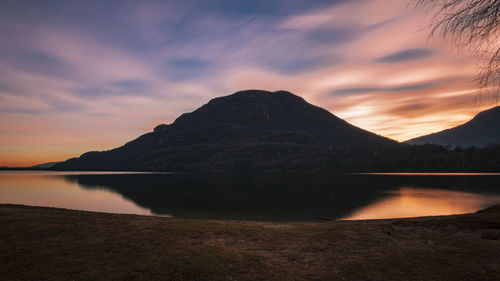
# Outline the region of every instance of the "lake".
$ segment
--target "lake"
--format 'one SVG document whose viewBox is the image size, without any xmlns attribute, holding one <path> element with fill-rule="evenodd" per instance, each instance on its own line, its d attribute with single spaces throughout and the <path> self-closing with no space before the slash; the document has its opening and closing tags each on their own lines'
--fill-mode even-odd
<svg viewBox="0 0 500 281">
<path fill-rule="evenodd" d="M 101 212 L 167 216 L 183 218 L 226 219 L 269 221 L 316 221 L 322 219 L 373 219 L 457 214 L 472 212 L 500 203 L 500 174 L 371 174 L 319 175 L 286 173 L 274 174 L 269 173 L 255 174 L 183 174 L 161 173 L 16 171 L 1 171 L 0 176 L 0 203 L 7 203 L 54 207 Z"/>
</svg>

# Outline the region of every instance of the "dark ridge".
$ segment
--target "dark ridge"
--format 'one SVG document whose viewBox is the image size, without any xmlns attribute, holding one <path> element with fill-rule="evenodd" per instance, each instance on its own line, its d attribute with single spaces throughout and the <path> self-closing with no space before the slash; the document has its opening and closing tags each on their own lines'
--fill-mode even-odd
<svg viewBox="0 0 500 281">
<path fill-rule="evenodd" d="M 246 90 L 222 97 L 215 98 L 193 112 L 183 114 L 171 124 L 158 126 L 151 132 L 112 150 L 100 152 L 88 152 L 77 158 L 70 159 L 53 167 L 59 170 L 140 170 L 157 171 L 240 170 L 251 169 L 264 170 L 315 169 L 330 159 L 335 166 L 340 166 L 341 157 L 337 155 L 354 150 L 362 150 L 369 154 L 378 148 L 398 146 L 397 142 L 358 128 L 335 116 L 326 110 L 310 104 L 300 97 L 286 91 L 273 92 L 258 90 Z"/>
<path fill-rule="evenodd" d="M 486 146 L 500 143 L 500 105 L 491 109 L 479 113 L 471 120 L 466 123 L 456 127 L 428 135 L 408 140 L 407 143 L 412 144 L 425 144 L 427 143 L 453 147 L 486 147 Z"/>
</svg>

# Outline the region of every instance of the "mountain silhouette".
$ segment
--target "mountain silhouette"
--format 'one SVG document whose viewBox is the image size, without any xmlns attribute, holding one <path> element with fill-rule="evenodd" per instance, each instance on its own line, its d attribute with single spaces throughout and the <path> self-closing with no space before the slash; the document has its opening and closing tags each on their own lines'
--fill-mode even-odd
<svg viewBox="0 0 500 281">
<path fill-rule="evenodd" d="M 360 208 L 385 198 L 394 196 L 394 192 L 402 188 L 409 187 L 421 189 L 435 189 L 475 193 L 500 194 L 498 187 L 500 176 L 474 177 L 459 175 L 450 176 L 372 175 L 291 173 L 211 173 L 203 174 L 181 173 L 166 173 L 140 174 L 64 174 L 57 177 L 76 184 L 85 189 L 110 190 L 157 214 L 189 218 L 253 220 L 260 221 L 309 221 L 324 218 L 342 218 Z"/>
<path fill-rule="evenodd" d="M 39 165 L 34 165 L 28 168 L 40 169 L 44 169 L 51 168 L 58 163 L 60 162 L 46 162 L 48 163 L 37 164 Z"/>
<path fill-rule="evenodd" d="M 120 147 L 107 151 L 86 153 L 80 156 L 55 165 L 53 169 L 62 170 L 136 170 L 159 171 L 186 171 L 266 169 L 314 169 L 317 165 L 343 166 L 347 160 L 347 151 L 366 151 L 370 154 L 380 148 L 399 146 L 397 142 L 377 135 L 354 126 L 335 116 L 326 110 L 308 103 L 302 98 L 286 91 L 271 92 L 259 90 L 239 91 L 231 95 L 213 99 L 193 112 L 183 114 L 171 124 L 157 126 L 154 130 Z"/>
<path fill-rule="evenodd" d="M 385 197 L 390 196 L 389 192 L 396 190 L 397 186 L 385 177 L 344 175 L 326 175 L 295 173 L 208 173 L 204 174 L 182 173 L 153 173 L 155 174 L 71 175 L 59 176 L 67 181 L 77 183 L 81 188 L 90 189 L 110 190 L 144 208 L 150 209 L 153 213 L 178 217 L 214 219 L 240 219 L 264 221 L 309 221 L 329 217 L 339 218 L 347 215 L 358 208 Z"/>
<path fill-rule="evenodd" d="M 456 127 L 432 134 L 408 140 L 407 143 L 412 144 L 435 144 L 454 147 L 485 147 L 492 144 L 500 144 L 500 105 L 491 109 L 479 113 L 471 120 L 466 123 Z"/>
</svg>

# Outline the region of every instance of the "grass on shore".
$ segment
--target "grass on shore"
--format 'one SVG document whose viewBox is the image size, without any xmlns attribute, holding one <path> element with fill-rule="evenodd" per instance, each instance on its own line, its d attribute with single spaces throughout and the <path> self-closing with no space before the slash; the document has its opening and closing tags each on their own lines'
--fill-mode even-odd
<svg viewBox="0 0 500 281">
<path fill-rule="evenodd" d="M 0 205 L 0 280 L 367 280 L 500 280 L 500 205 L 474 214 L 408 219 L 365 221 L 346 221 L 307 223 L 262 223 L 256 222 L 195 220 L 129 215 L 108 214 L 49 208 L 12 205 Z"/>
</svg>

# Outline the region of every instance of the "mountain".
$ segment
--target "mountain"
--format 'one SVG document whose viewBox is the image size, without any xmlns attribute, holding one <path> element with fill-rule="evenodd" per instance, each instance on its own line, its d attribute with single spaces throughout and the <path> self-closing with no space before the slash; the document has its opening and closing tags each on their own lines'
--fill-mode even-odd
<svg viewBox="0 0 500 281">
<path fill-rule="evenodd" d="M 48 162 L 46 163 L 40 164 L 29 167 L 29 168 L 40 169 L 46 169 L 51 168 L 57 164 L 57 163 L 61 163 L 59 162 Z"/>
<path fill-rule="evenodd" d="M 120 147 L 107 151 L 86 153 L 80 156 L 55 165 L 53 169 L 62 170 L 134 170 L 157 171 L 193 171 L 222 170 L 313 169 L 326 164 L 337 167 L 345 166 L 347 162 L 360 160 L 352 157 L 354 153 L 372 156 L 376 149 L 398 146 L 397 142 L 358 128 L 335 116 L 326 110 L 308 103 L 302 98 L 286 91 L 271 92 L 259 90 L 247 90 L 230 95 L 213 99 L 193 112 L 183 114 L 171 124 L 157 126 L 154 130 Z"/>
<path fill-rule="evenodd" d="M 473 119 L 466 123 L 456 127 L 432 134 L 408 140 L 407 143 L 412 144 L 423 144 L 427 143 L 455 147 L 459 146 L 466 147 L 485 147 L 491 144 L 500 144 L 500 105 L 491 109 L 478 113 Z"/>
</svg>

